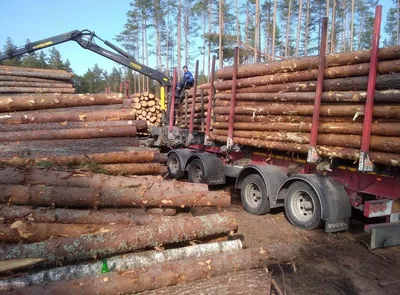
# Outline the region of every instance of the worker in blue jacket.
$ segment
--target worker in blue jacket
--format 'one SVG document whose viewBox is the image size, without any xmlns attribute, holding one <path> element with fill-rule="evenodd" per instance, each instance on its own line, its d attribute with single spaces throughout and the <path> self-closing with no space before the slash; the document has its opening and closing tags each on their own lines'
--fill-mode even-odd
<svg viewBox="0 0 400 295">
<path fill-rule="evenodd" d="M 183 68 L 184 74 L 182 80 L 177 84 L 176 91 L 176 96 L 180 96 L 182 89 L 189 88 L 193 86 L 194 82 L 194 78 L 191 72 L 189 70 L 188 72 L 188 67 L 186 64 Z"/>
</svg>

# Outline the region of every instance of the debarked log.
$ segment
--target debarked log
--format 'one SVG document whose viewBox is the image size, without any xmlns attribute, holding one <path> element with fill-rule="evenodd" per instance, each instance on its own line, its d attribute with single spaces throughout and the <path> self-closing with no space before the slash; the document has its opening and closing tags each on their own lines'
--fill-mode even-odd
<svg viewBox="0 0 400 295">
<path fill-rule="evenodd" d="M 72 85 L 72 81 L 64 80 L 49 79 L 43 78 L 26 77 L 20 76 L 4 75 L 0 75 L 0 81 L 11 81 L 30 82 L 35 82 L 54 83 L 68 83 Z"/>
<path fill-rule="evenodd" d="M 140 206 L 149 207 L 153 206 L 162 207 L 181 207 L 212 206 L 225 207 L 230 204 L 230 193 L 222 191 L 197 191 L 195 186 L 188 186 L 187 184 L 174 181 L 155 181 L 157 182 L 142 183 L 135 186 L 123 188 L 93 188 L 63 187 L 36 185 L 27 187 L 22 185 L 0 185 L 0 203 L 6 204 L 42 206 L 98 208 L 96 207 L 125 207 Z"/>
<path fill-rule="evenodd" d="M 314 102 L 315 98 L 315 92 L 286 92 L 282 93 L 236 93 L 236 101 L 279 101 L 286 102 L 284 101 L 293 102 Z M 322 101 L 325 102 L 351 103 L 364 102 L 366 101 L 367 91 L 330 91 L 322 93 Z M 396 103 L 400 101 L 400 90 L 392 89 L 387 90 L 379 90 L 375 91 L 374 100 L 377 103 Z M 231 100 L 232 95 L 228 93 L 217 93 L 215 97 L 222 100 Z"/>
<path fill-rule="evenodd" d="M 314 109 L 313 105 L 298 104 L 266 103 L 242 102 L 238 102 L 239 106 L 235 106 L 235 115 L 279 115 L 302 116 L 312 116 Z M 353 117 L 358 114 L 358 115 L 362 116 L 364 109 L 364 105 L 341 105 L 321 105 L 321 116 L 332 117 Z M 373 111 L 374 118 L 400 118 L 400 105 L 375 105 Z M 229 106 L 218 106 L 213 109 L 215 114 L 229 115 Z M 221 100 L 219 104 L 223 104 Z"/>
<path fill-rule="evenodd" d="M 279 131 L 280 132 L 262 131 L 253 131 L 251 132 L 238 130 L 234 130 L 234 137 L 271 141 L 275 141 L 304 144 L 309 144 L 310 140 L 310 133 L 287 132 Z M 357 149 L 361 148 L 362 135 L 349 135 L 345 136 L 338 134 L 318 134 L 317 140 L 317 144 L 330 146 L 352 148 Z M 370 143 L 370 150 L 376 151 L 396 153 L 400 153 L 400 137 L 371 136 Z M 213 133 L 216 135 L 221 135 L 228 136 L 228 130 L 221 130 L 213 129 Z"/>
<path fill-rule="evenodd" d="M 96 257 L 100 258 L 116 254 L 120 254 L 129 252 L 144 248 L 159 246 L 163 244 L 177 243 L 195 239 L 201 239 L 212 235 L 227 234 L 237 230 L 237 223 L 231 214 L 225 213 L 196 217 L 172 218 L 169 220 L 133 228 L 126 228 L 108 232 L 95 234 L 86 235 L 76 238 L 64 238 L 38 243 L 11 245 L 1 245 L 0 259 L 5 260 L 19 258 L 45 258 L 44 264 L 53 265 L 62 262 L 67 262 L 87 260 Z"/>
<path fill-rule="evenodd" d="M 46 87 L 48 88 L 30 87 L 0 87 L 0 93 L 73 93 L 75 92 L 75 88 L 54 88 Z"/>
<path fill-rule="evenodd" d="M 155 214 L 152 212 L 156 209 L 149 209 L 148 214 L 144 211 L 140 213 L 131 211 L 131 209 L 127 209 L 127 212 L 122 211 L 120 212 L 116 209 L 92 210 L 63 209 L 61 208 L 37 207 L 26 206 L 0 205 L 0 222 L 10 223 L 19 220 L 26 220 L 31 222 L 40 223 L 78 224 L 92 224 L 103 225 L 107 224 L 144 225 L 159 219 L 162 214 Z"/>
<path fill-rule="evenodd" d="M 271 74 L 282 72 L 292 72 L 296 71 L 314 69 L 318 67 L 319 56 L 312 56 L 310 57 L 304 57 L 293 59 L 288 59 L 281 61 L 273 61 L 266 63 L 262 63 L 248 64 L 239 66 L 237 74 L 238 78 Z M 337 54 L 331 54 L 326 56 L 325 65 L 327 67 L 346 65 L 355 64 L 366 63 L 370 61 L 370 56 L 371 50 L 363 50 L 361 51 L 356 51 Z M 390 46 L 390 47 L 379 48 L 378 60 L 396 60 L 400 58 L 400 46 Z M 230 79 L 232 76 L 232 72 L 233 66 L 225 67 L 217 71 L 216 74 L 218 79 Z"/>
<path fill-rule="evenodd" d="M 0 132 L 0 141 L 22 141 L 37 140 L 60 139 L 80 139 L 95 138 L 118 137 L 125 137 L 136 136 L 137 131 L 136 126 L 122 126 L 118 127 L 85 128 L 75 129 L 49 130 L 24 131 L 8 132 Z"/>
<path fill-rule="evenodd" d="M 308 152 L 309 144 L 304 144 L 290 143 L 274 141 L 269 141 L 253 139 L 234 137 L 232 141 L 236 144 L 248 146 L 252 146 L 260 148 L 273 149 L 294 153 L 301 153 L 305 154 Z M 352 160 L 359 160 L 359 150 L 355 149 L 338 147 L 326 146 L 317 146 L 317 151 L 319 155 L 327 157 L 332 157 L 345 159 Z M 372 161 L 376 163 L 392 166 L 400 166 L 400 154 L 377 152 L 370 152 L 369 154 Z M 222 142 L 226 142 L 227 136 L 211 134 L 211 139 Z"/>
<path fill-rule="evenodd" d="M 126 120 L 135 120 L 136 115 L 136 111 L 134 110 L 121 109 L 117 110 L 100 110 L 75 112 L 72 108 L 71 110 L 67 111 L 53 112 L 45 112 L 35 111 L 23 113 L 8 113 L 0 114 L 0 123 L 5 124 L 13 124 L 36 123 L 65 122 L 65 121 L 72 122 L 84 122 L 103 121 Z"/>
<path fill-rule="evenodd" d="M 11 224 L 0 224 L 0 242 L 12 243 L 25 242 L 39 242 L 51 239 L 70 237 L 78 237 L 83 235 L 113 231 L 118 229 L 130 227 L 131 228 L 135 225 L 129 224 L 114 224 L 108 225 L 104 224 L 100 225 L 96 224 L 69 224 L 47 223 L 35 223 L 19 220 Z"/>
<path fill-rule="evenodd" d="M 310 70 L 307 70 L 288 73 L 281 73 L 270 75 L 258 76 L 238 79 L 236 83 L 236 87 L 239 88 L 251 87 L 265 85 L 307 81 L 316 80 L 318 75 L 318 69 L 314 69 Z M 370 65 L 369 63 L 326 68 L 324 72 L 324 78 L 328 79 L 345 78 L 363 76 L 368 76 Z M 400 73 L 400 60 L 392 60 L 390 61 L 383 61 L 378 64 L 377 73 L 380 74 Z M 215 82 L 216 89 L 221 90 L 232 89 L 232 80 L 226 80 L 224 81 L 219 81 Z"/>
<path fill-rule="evenodd" d="M 240 122 L 234 122 L 234 130 L 241 131 L 274 131 L 297 132 L 307 133 L 311 132 L 311 127 L 312 125 L 309 119 L 309 122 L 291 123 L 290 122 L 284 123 L 280 122 L 262 123 Z M 343 134 L 362 135 L 363 131 L 363 123 L 322 123 L 324 122 L 318 124 L 318 133 L 329 134 Z M 390 136 L 400 136 L 400 120 L 399 123 L 372 123 L 371 128 L 371 135 Z M 211 125 L 216 129 L 227 130 L 230 125 L 226 122 L 215 122 Z"/>
<path fill-rule="evenodd" d="M 37 110 L 51 108 L 60 108 L 82 106 L 101 105 L 118 104 L 122 104 L 123 100 L 123 96 L 119 94 L 60 94 L 48 95 L 47 93 L 42 95 L 16 95 L 3 97 L 0 101 L 0 112 L 33 110 Z"/>
<path fill-rule="evenodd" d="M 142 267 L 120 273 L 114 272 L 82 279 L 53 283 L 42 286 L 36 286 L 19 290 L 25 294 L 37 294 L 45 291 L 49 294 L 59 294 L 60 287 L 68 290 L 68 294 L 111 294 L 113 293 L 124 294 L 156 289 L 163 287 L 195 281 L 204 278 L 208 278 L 226 274 L 231 272 L 240 271 L 263 267 L 267 266 L 268 264 L 289 262 L 295 259 L 296 255 L 296 251 L 293 246 L 279 245 L 273 245 L 269 246 L 256 248 L 251 248 L 231 253 L 225 253 L 208 256 L 158 264 L 148 267 Z M 19 294 L 17 290 L 9 294 Z M 90 280 L 90 284 L 86 283 Z"/>
<path fill-rule="evenodd" d="M 156 264 L 179 260 L 212 255 L 218 253 L 231 253 L 242 249 L 242 242 L 238 239 L 234 240 L 215 243 L 202 244 L 179 248 L 170 249 L 163 251 L 149 251 L 138 253 L 129 253 L 122 255 L 107 258 L 107 264 L 111 272 L 119 272 L 141 267 L 146 267 Z M 20 277 L 4 279 L 0 280 L 0 290 L 4 291 L 52 282 L 82 278 L 88 276 L 96 276 L 102 268 L 102 261 L 98 261 L 63 266 L 25 275 Z"/>
<path fill-rule="evenodd" d="M 13 67 L 9 67 L 1 66 L 0 69 L 0 75 L 8 75 L 17 76 L 28 77 L 47 78 L 51 79 L 70 80 L 73 76 L 73 74 L 65 71 L 48 70 L 44 71 L 36 70 L 32 71 L 32 69 Z"/>
<path fill-rule="evenodd" d="M 13 81 L 0 81 L 0 87 L 30 87 L 49 88 L 73 88 L 73 85 L 70 83 L 62 83 L 61 81 L 57 83 L 41 82 L 33 82 Z"/>
</svg>

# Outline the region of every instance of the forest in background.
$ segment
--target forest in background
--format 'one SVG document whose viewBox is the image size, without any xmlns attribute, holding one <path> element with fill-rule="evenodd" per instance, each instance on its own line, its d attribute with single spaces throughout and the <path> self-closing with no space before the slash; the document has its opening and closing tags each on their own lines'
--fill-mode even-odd
<svg viewBox="0 0 400 295">
<path fill-rule="evenodd" d="M 141 63 L 171 75 L 173 66 L 180 68 L 187 63 L 193 72 L 195 59 L 200 60 L 199 73 L 199 83 L 207 82 L 209 75 L 209 65 L 213 54 L 218 57 L 218 68 L 232 63 L 234 46 L 240 46 L 240 63 L 264 62 L 269 60 L 311 55 L 317 55 L 321 25 L 320 19 L 325 16 L 329 17 L 328 53 L 336 53 L 369 48 L 371 43 L 375 6 L 379 4 L 379 0 L 239 0 L 153 0 L 135 0 L 130 3 L 130 9 L 126 14 L 127 20 L 123 30 L 115 39 L 133 56 Z M 79 93 L 89 92 L 94 93 L 104 92 L 106 87 L 110 87 L 111 91 L 118 92 L 120 82 L 126 79 L 130 80 L 131 92 L 155 91 L 156 84 L 146 77 L 119 66 L 107 72 L 96 64 L 82 76 L 76 75 L 74 79 L 75 87 Z M 63 60 L 58 50 L 54 46 L 46 52 L 40 51 L 2 62 L 5 65 L 40 68 L 73 70 L 68 60 Z M 382 24 L 381 46 L 399 45 L 399 16 L 400 0 L 392 0 L 386 16 L 386 22 Z M 7 38 L 5 44 L 0 50 L 4 52 L 15 47 L 11 38 Z"/>
</svg>

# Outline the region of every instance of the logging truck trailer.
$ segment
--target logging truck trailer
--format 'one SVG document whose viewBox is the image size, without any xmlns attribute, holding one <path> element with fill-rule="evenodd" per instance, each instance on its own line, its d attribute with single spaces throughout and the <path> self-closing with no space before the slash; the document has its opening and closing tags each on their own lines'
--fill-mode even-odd
<svg viewBox="0 0 400 295">
<path fill-rule="evenodd" d="M 325 232 L 336 232 L 348 230 L 351 215 L 361 215 L 368 221 L 365 230 L 371 233 L 371 249 L 400 245 L 400 172 L 398 167 L 371 163 L 368 155 L 373 104 L 366 103 L 365 109 L 366 117 L 369 110 L 371 118 L 364 120 L 362 143 L 368 148 L 361 147 L 359 162 L 335 158 L 325 159 L 316 154 L 316 138 L 318 134 L 319 117 L 323 78 L 324 62 L 321 56 L 325 56 L 324 35 L 322 39 L 319 71 L 321 74 L 318 79 L 311 134 L 309 154 L 290 154 L 272 149 L 268 150 L 252 147 L 243 143 L 240 147 L 234 142 L 233 132 L 235 97 L 235 83 L 233 83 L 228 135 L 226 142 L 211 140 L 211 111 L 214 99 L 214 85 L 210 82 L 207 117 L 204 132 L 195 132 L 193 127 L 196 86 L 194 84 L 192 105 L 188 130 L 174 126 L 174 108 L 169 109 L 169 128 L 158 134 L 158 142 L 177 142 L 186 143 L 186 146 L 169 151 L 167 164 L 170 176 L 176 179 L 187 177 L 191 182 L 204 183 L 211 185 L 233 184 L 240 192 L 241 200 L 245 210 L 250 213 L 260 215 L 268 213 L 273 208 L 283 208 L 288 221 L 295 226 L 305 230 L 311 230 L 324 226 Z M 369 97 L 373 97 L 376 75 L 369 73 Z M 371 69 L 377 54 L 378 42 L 374 42 L 372 48 Z M 214 81 L 215 69 L 215 56 L 211 72 L 211 81 Z M 234 72 L 238 65 L 236 48 Z M 327 21 L 325 19 L 322 31 L 326 33 Z M 169 105 L 175 105 L 173 94 Z M 375 24 L 374 37 L 377 33 Z"/>
</svg>

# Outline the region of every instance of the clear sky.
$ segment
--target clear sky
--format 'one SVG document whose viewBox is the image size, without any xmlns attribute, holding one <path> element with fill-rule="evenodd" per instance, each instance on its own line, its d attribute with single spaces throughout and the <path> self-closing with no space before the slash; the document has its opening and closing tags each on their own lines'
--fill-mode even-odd
<svg viewBox="0 0 400 295">
<path fill-rule="evenodd" d="M 129 0 L 69 0 L 65 1 L 55 0 L 0 0 L 0 46 L 4 45 L 7 36 L 11 37 L 15 44 L 18 46 L 24 45 L 28 37 L 31 41 L 35 41 L 77 29 L 79 30 L 88 29 L 96 32 L 100 37 L 113 43 L 117 43 L 113 39 L 121 32 L 126 21 L 126 13 L 130 9 Z M 82 49 L 76 42 L 68 42 L 57 46 L 64 60 L 68 58 L 75 72 L 80 75 L 84 73 L 96 63 L 102 68 L 110 71 L 113 66 L 119 65 L 105 58 L 90 51 Z M 380 0 L 380 4 L 383 5 L 383 16 L 385 17 L 388 9 L 391 5 L 392 0 Z M 100 41 L 99 45 L 103 45 Z M 153 67 L 156 65 L 149 65 Z"/>
</svg>

